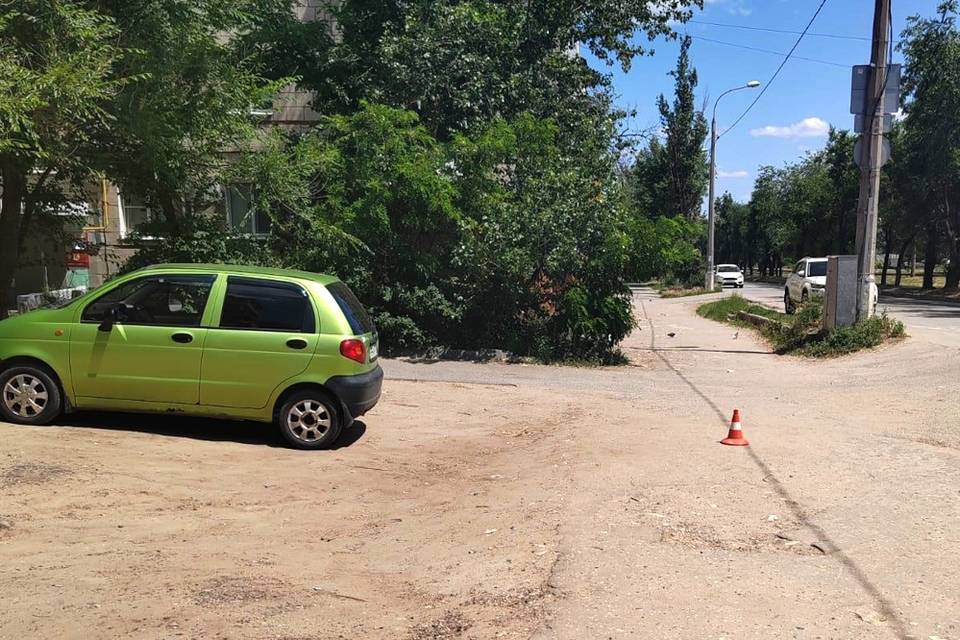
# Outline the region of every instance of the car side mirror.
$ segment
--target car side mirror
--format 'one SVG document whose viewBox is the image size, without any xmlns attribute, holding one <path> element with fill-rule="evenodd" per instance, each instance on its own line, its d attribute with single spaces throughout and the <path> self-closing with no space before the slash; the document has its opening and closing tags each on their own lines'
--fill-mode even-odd
<svg viewBox="0 0 960 640">
<path fill-rule="evenodd" d="M 118 303 L 107 311 L 101 323 L 98 327 L 98 330 L 102 332 L 110 332 L 115 324 L 126 319 L 127 317 L 127 309 L 126 305 L 122 303 Z"/>
</svg>

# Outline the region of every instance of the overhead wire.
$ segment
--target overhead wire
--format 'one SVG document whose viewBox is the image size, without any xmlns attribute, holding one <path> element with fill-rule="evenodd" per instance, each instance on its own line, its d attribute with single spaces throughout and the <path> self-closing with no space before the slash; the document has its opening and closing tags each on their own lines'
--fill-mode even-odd
<svg viewBox="0 0 960 640">
<path fill-rule="evenodd" d="M 689 34 L 685 34 L 695 40 L 699 40 L 733 47 L 775 55 L 783 57 L 788 56 L 784 52 L 723 41 L 701 36 Z M 849 68 L 849 65 L 840 63 L 795 55 L 794 59 L 800 60 L 844 68 Z"/>
<path fill-rule="evenodd" d="M 793 46 L 772 76 L 763 87 L 761 91 L 758 95 L 730 127 L 717 137 L 721 137 L 736 127 L 760 100 L 779 75 L 809 30 L 827 2 L 827 0 L 821 0 L 821 2 L 808 23 L 797 39 Z"/>
<path fill-rule="evenodd" d="M 754 31 L 789 34 L 797 35 L 803 33 L 799 31 L 742 25 L 713 22 L 696 19 L 691 19 L 687 23 L 699 24 L 703 25 Z M 805 35 L 812 37 L 819 37 L 837 39 L 842 39 L 864 41 L 871 41 L 871 38 L 863 36 L 810 32 Z"/>
</svg>

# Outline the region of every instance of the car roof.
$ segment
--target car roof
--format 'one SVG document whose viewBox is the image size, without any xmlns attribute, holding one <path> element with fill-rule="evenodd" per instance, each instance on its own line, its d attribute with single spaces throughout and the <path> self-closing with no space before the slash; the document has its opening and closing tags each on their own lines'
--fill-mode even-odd
<svg viewBox="0 0 960 640">
<path fill-rule="evenodd" d="M 806 257 L 802 259 L 803 261 L 812 262 L 824 262 L 828 261 L 828 258 L 824 257 L 818 258 L 808 257 Z"/>
<path fill-rule="evenodd" d="M 739 269 L 739 265 L 734 264 L 730 263 L 726 263 L 722 264 L 718 264 L 717 267 L 734 267 Z"/>
<path fill-rule="evenodd" d="M 339 278 L 329 275 L 297 270 L 241 265 L 217 264 L 171 263 L 154 264 L 140 269 L 136 272 L 145 273 L 156 271 L 186 271 L 193 272 L 202 271 L 241 275 L 273 276 L 278 277 L 294 278 L 313 281 L 325 285 L 338 282 Z"/>
</svg>

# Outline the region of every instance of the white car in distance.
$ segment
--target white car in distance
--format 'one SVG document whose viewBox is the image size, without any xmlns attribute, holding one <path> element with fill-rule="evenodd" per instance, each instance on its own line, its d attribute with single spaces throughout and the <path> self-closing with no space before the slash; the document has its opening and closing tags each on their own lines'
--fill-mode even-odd
<svg viewBox="0 0 960 640">
<path fill-rule="evenodd" d="M 743 288 L 744 284 L 744 276 L 739 266 L 732 264 L 719 264 L 715 270 L 715 276 L 717 281 L 721 287 L 729 285 L 738 288 Z"/>
</svg>

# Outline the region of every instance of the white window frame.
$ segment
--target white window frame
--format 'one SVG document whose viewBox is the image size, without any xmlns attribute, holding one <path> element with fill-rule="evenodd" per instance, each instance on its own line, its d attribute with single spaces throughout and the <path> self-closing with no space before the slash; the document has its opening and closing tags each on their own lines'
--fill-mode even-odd
<svg viewBox="0 0 960 640">
<path fill-rule="evenodd" d="M 222 185 L 224 208 L 224 214 L 228 229 L 232 232 L 255 238 L 263 239 L 268 237 L 270 233 L 269 229 L 265 231 L 258 229 L 257 214 L 256 210 L 252 202 L 248 202 L 249 206 L 247 215 L 250 219 L 252 231 L 249 232 L 244 229 L 239 229 L 234 226 L 231 213 L 232 191 L 237 190 L 250 185 L 234 185 Z"/>
<path fill-rule="evenodd" d="M 119 235 L 120 239 L 127 239 L 134 229 L 128 228 L 127 217 L 127 211 L 122 191 L 118 189 L 117 194 L 118 219 Z M 148 218 L 152 218 L 154 215 L 152 208 L 144 206 L 147 212 Z M 141 236 L 145 240 L 156 239 L 152 236 Z"/>
</svg>

